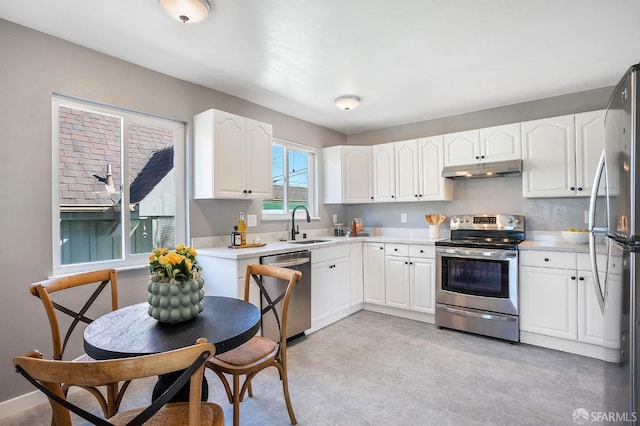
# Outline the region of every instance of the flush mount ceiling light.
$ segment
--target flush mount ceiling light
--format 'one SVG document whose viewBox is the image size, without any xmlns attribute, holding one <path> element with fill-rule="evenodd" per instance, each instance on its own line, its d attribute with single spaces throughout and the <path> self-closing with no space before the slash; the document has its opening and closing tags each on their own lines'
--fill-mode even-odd
<svg viewBox="0 0 640 426">
<path fill-rule="evenodd" d="M 186 23 L 196 23 L 205 20 L 210 13 L 211 7 L 208 0 L 160 0 L 161 7 L 173 19 Z"/>
<path fill-rule="evenodd" d="M 337 107 L 344 110 L 350 110 L 355 108 L 359 105 L 360 101 L 360 97 L 353 95 L 346 95 L 336 98 L 334 101 Z"/>
</svg>

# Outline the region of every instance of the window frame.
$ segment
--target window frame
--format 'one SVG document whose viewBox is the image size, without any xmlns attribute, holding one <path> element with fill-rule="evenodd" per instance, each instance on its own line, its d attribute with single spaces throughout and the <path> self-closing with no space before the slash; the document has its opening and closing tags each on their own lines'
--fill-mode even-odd
<svg viewBox="0 0 640 426">
<path fill-rule="evenodd" d="M 283 221 L 291 219 L 291 211 L 288 205 L 288 182 L 289 178 L 288 173 L 288 150 L 292 149 L 297 151 L 304 152 L 312 157 L 308 161 L 308 174 L 309 178 L 308 185 L 308 202 L 309 206 L 308 210 L 312 220 L 316 220 L 320 219 L 318 212 L 319 207 L 318 190 L 318 149 L 310 146 L 294 142 L 279 138 L 272 137 L 272 151 L 275 144 L 284 148 L 283 157 L 284 162 L 283 167 L 287 172 L 284 178 L 283 188 L 284 196 L 284 213 L 265 213 L 261 203 L 261 221 Z M 303 218 L 307 216 L 303 209 L 296 211 L 296 218 Z"/>
<path fill-rule="evenodd" d="M 186 168 L 187 123 L 151 114 L 139 112 L 124 108 L 54 93 L 52 97 L 52 254 L 52 271 L 54 276 L 105 268 L 115 268 L 119 270 L 147 268 L 149 253 L 131 254 L 131 242 L 125 230 L 130 229 L 130 216 L 127 209 L 121 209 L 122 249 L 122 259 L 105 260 L 64 265 L 61 261 L 60 197 L 59 174 L 60 165 L 59 154 L 60 145 L 59 122 L 59 108 L 64 107 L 104 115 L 121 119 L 121 146 L 120 161 L 121 168 L 122 206 L 129 206 L 131 180 L 129 170 L 129 124 L 134 123 L 173 131 L 174 137 L 175 221 L 175 239 L 176 245 L 187 240 L 189 233 L 186 219 L 188 214 Z"/>
</svg>

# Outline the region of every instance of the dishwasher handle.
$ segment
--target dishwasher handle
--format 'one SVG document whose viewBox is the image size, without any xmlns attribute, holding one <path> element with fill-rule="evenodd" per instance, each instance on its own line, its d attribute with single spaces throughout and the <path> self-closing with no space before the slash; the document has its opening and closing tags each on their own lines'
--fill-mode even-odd
<svg viewBox="0 0 640 426">
<path fill-rule="evenodd" d="M 299 258 L 295 259 L 284 261 L 278 262 L 268 263 L 264 264 L 268 266 L 285 267 L 291 267 L 300 265 L 311 262 L 309 258 Z"/>
</svg>

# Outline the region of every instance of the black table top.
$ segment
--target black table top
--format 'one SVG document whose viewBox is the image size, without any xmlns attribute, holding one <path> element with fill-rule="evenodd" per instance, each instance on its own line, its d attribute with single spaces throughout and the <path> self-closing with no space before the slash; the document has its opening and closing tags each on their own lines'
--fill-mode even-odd
<svg viewBox="0 0 640 426">
<path fill-rule="evenodd" d="M 223 353 L 244 343 L 256 334 L 260 326 L 260 313 L 258 307 L 239 299 L 214 296 L 204 296 L 204 311 L 191 320 L 173 324 L 160 322 L 148 315 L 148 303 L 140 303 L 122 308 L 99 317 L 86 328 L 84 334 L 84 344 L 85 352 L 94 359 L 109 359 L 152 354 L 176 349 L 194 344 L 198 338 L 203 337 L 209 342 L 215 345 L 217 354 Z"/>
</svg>

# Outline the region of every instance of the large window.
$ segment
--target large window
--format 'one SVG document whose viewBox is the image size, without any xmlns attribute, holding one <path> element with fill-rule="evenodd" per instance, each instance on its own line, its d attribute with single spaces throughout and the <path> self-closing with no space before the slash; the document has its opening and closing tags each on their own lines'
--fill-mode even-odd
<svg viewBox="0 0 640 426">
<path fill-rule="evenodd" d="M 184 242 L 186 235 L 185 217 L 184 142 L 184 123 L 54 96 L 53 103 L 53 233 L 54 273 L 66 273 L 101 267 L 119 267 L 144 265 L 151 250 L 155 247 L 175 247 L 176 242 Z"/>
<path fill-rule="evenodd" d="M 306 207 L 312 216 L 317 216 L 316 187 L 316 152 L 314 148 L 274 138 L 272 146 L 272 169 L 273 199 L 263 200 L 263 219 L 285 219 L 296 206 L 301 205 Z M 303 210 L 300 214 L 304 214 Z"/>
</svg>

